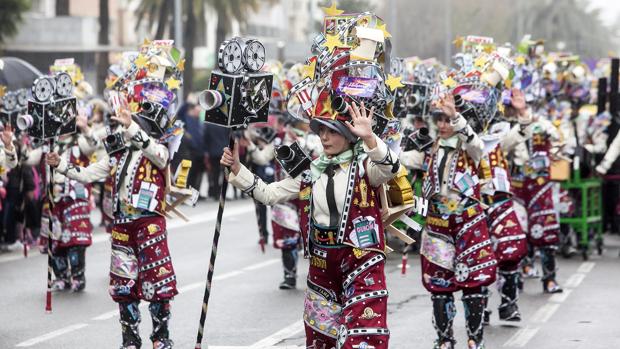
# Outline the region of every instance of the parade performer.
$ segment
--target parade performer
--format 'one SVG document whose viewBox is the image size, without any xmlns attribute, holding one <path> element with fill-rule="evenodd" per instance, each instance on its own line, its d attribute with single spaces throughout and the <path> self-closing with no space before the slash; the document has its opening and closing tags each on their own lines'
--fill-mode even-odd
<svg viewBox="0 0 620 349">
<path fill-rule="evenodd" d="M 113 181 L 114 219 L 112 226 L 112 253 L 109 292 L 115 302 L 119 304 L 120 320 L 122 327 L 122 349 L 140 348 L 142 343 L 138 330 L 140 320 L 139 301 L 144 300 L 150 302 L 149 309 L 153 323 L 153 331 L 150 337 L 155 349 L 172 349 L 173 342 L 169 337 L 170 302 L 177 293 L 176 278 L 168 249 L 165 211 L 166 169 L 171 157 L 178 147 L 179 128 L 173 125 L 174 117 L 172 113 L 174 105 L 173 91 L 179 88 L 182 65 L 170 40 L 145 42 L 132 61 L 127 62 L 128 72 L 112 86 L 127 93 L 129 105 L 122 103 L 125 94 L 118 92 L 110 97 L 114 112 L 112 119 L 122 126 L 124 143 L 108 151 L 108 156 L 87 167 L 74 166 L 54 152 L 47 155 L 47 163 L 69 178 L 89 183 L 111 177 Z"/>
<path fill-rule="evenodd" d="M 75 292 L 83 290 L 86 284 L 85 272 L 86 262 L 86 248 L 92 244 L 92 233 L 93 227 L 90 221 L 90 212 L 91 186 L 69 178 L 55 171 L 53 181 L 53 196 L 54 204 L 51 211 L 47 210 L 47 219 L 52 219 L 52 232 L 50 233 L 48 224 L 42 224 L 41 237 L 45 240 L 51 236 L 52 240 L 53 269 L 55 278 L 51 289 L 58 291 L 69 289 Z M 85 167 L 89 165 L 91 156 L 97 148 L 97 143 L 90 142 L 83 134 L 89 133 L 85 115 L 79 115 L 77 123 L 81 133 L 62 137 L 54 145 L 54 150 L 68 165 Z"/>
<path fill-rule="evenodd" d="M 527 237 L 522 228 L 514 208 L 512 190 L 510 184 L 510 170 L 506 156 L 522 138 L 519 133 L 531 122 L 531 114 L 527 109 L 523 92 L 518 89 L 514 88 L 510 91 L 511 95 L 509 103 L 505 108 L 507 114 L 516 114 L 519 124 L 511 128 L 509 123 L 493 119 L 489 120 L 479 119 L 481 123 L 481 138 L 485 145 L 485 152 L 479 164 L 479 174 L 481 181 L 482 202 L 489 207 L 486 209 L 488 226 L 495 254 L 498 261 L 498 290 L 501 297 L 501 302 L 498 309 L 500 320 L 511 321 L 520 321 L 522 317 L 517 306 L 520 277 L 519 264 L 527 253 Z M 495 116 L 495 109 L 486 115 Z"/>
<path fill-rule="evenodd" d="M 349 111 L 353 122 L 314 118 L 310 126 L 320 137 L 325 152 L 311 163 L 311 168 L 295 178 L 290 177 L 267 185 L 238 162 L 238 151 L 226 148 L 221 163 L 231 168 L 229 182 L 268 206 L 296 199 L 300 201 L 300 223 L 310 260 L 304 316 L 306 331 L 306 347 L 311 348 L 330 349 L 335 347 L 338 340 L 338 348 L 358 348 L 364 343 L 365 347 L 388 348 L 389 331 L 386 324 L 387 312 L 387 294 L 384 271 L 385 246 L 376 188 L 390 179 L 395 175 L 399 166 L 397 158 L 378 137 L 373 134 L 371 127 L 373 109 L 368 112 L 354 105 Z M 355 145 L 358 137 L 362 140 L 362 144 Z"/>
<path fill-rule="evenodd" d="M 425 169 L 423 184 L 423 194 L 429 201 L 429 211 L 421 241 L 422 280 L 424 287 L 432 294 L 431 298 L 433 305 L 433 324 L 438 336 L 434 348 L 448 349 L 453 348 L 456 342 L 453 333 L 452 324 L 456 311 L 453 293 L 460 290 L 464 292 L 462 299 L 465 309 L 466 326 L 468 335 L 468 348 L 484 348 L 483 333 L 483 315 L 487 296 L 482 289 L 495 281 L 497 261 L 494 256 L 483 206 L 480 202 L 480 181 L 478 175 L 478 165 L 483 154 L 483 143 L 462 115 L 456 112 L 453 95 L 449 94 L 437 102 L 439 110 L 435 111 L 433 118 L 438 130 L 438 139 L 429 151 L 423 152 L 414 150 L 402 153 L 401 160 L 404 165 L 410 168 Z"/>
<path fill-rule="evenodd" d="M 531 124 L 522 133 L 523 141 L 514 148 L 514 163 L 511 183 L 515 197 L 526 209 L 528 218 L 528 240 L 532 247 L 541 249 L 543 273 L 542 277 L 543 289 L 544 293 L 555 293 L 563 291 L 556 281 L 556 265 L 555 254 L 558 247 L 560 230 L 559 217 L 554 202 L 552 189 L 554 184 L 549 177 L 552 157 L 558 152 L 560 145 L 560 136 L 556 127 L 541 115 L 535 115 Z"/>
</svg>

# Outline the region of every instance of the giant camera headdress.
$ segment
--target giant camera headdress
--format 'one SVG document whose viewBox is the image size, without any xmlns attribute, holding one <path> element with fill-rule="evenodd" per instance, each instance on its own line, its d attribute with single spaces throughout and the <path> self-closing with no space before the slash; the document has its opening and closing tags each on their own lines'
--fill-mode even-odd
<svg viewBox="0 0 620 349">
<path fill-rule="evenodd" d="M 74 94 L 74 79 L 64 67 L 75 66 L 72 58 L 56 60 L 50 68 L 53 75 L 41 76 L 34 81 L 31 90 L 31 95 L 27 103 L 27 114 L 18 115 L 15 123 L 18 129 L 25 131 L 33 138 L 35 142 L 58 137 L 76 132 L 77 100 Z"/>
<path fill-rule="evenodd" d="M 358 14 L 342 14 L 342 11 L 327 7 L 324 22 L 324 31 L 313 41 L 312 50 L 315 55 L 307 59 L 302 80 L 292 87 L 287 98 L 287 108 L 291 115 L 302 120 L 317 118 L 346 121 L 350 119 L 347 112 L 348 105 L 353 102 L 359 104 L 363 102 L 368 111 L 374 106 L 373 131 L 381 135 L 389 120 L 393 118 L 392 109 L 396 89 L 403 86 L 401 78 L 385 73 L 390 71 L 390 35 L 387 31 L 384 22 L 377 16 L 369 12 Z"/>
<path fill-rule="evenodd" d="M 2 126 L 11 125 L 15 130 L 17 127 L 16 122 L 19 115 L 25 114 L 27 112 L 28 100 L 28 91 L 26 88 L 10 91 L 6 91 L 6 87 L 0 85 L 0 121 Z"/>
<path fill-rule="evenodd" d="M 212 71 L 209 83 L 209 88 L 199 95 L 199 103 L 206 111 L 205 121 L 228 127 L 242 127 L 251 122 L 267 122 L 273 79 L 273 73 L 260 71 L 265 63 L 266 55 L 264 46 L 257 40 L 240 38 L 236 37 L 225 41 L 220 46 L 218 52 L 218 70 Z"/>
</svg>

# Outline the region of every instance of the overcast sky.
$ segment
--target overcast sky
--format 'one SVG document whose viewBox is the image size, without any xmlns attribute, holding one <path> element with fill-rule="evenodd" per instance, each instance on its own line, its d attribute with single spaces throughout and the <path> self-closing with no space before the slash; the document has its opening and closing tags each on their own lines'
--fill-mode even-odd
<svg viewBox="0 0 620 349">
<path fill-rule="evenodd" d="M 620 1 L 612 0 L 589 0 L 591 8 L 598 8 L 602 9 L 601 17 L 605 24 L 610 25 L 616 20 L 617 20 L 620 13 Z"/>
</svg>

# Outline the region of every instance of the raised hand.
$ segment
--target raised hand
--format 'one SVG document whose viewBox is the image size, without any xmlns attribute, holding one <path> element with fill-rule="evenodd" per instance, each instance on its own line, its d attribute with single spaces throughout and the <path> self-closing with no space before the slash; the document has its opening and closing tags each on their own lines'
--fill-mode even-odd
<svg viewBox="0 0 620 349">
<path fill-rule="evenodd" d="M 363 140 L 368 145 L 367 141 L 374 140 L 374 135 L 372 129 L 372 118 L 374 114 L 374 106 L 367 112 L 363 102 L 362 101 L 361 108 L 355 103 L 352 103 L 349 107 L 349 114 L 352 118 L 352 122 L 348 121 L 347 120 L 346 124 L 351 133 L 356 136 Z"/>
<path fill-rule="evenodd" d="M 4 145 L 6 150 L 11 151 L 13 151 L 13 131 L 11 126 L 7 125 L 4 129 L 0 135 L 0 137 Z"/>
</svg>

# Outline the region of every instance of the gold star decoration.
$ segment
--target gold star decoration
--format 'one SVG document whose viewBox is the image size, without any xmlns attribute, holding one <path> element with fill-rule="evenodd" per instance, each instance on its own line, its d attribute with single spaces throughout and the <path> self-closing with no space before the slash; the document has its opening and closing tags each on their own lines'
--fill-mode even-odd
<svg viewBox="0 0 620 349">
<path fill-rule="evenodd" d="M 144 68 L 148 65 L 149 61 L 144 55 L 141 54 L 140 53 L 134 61 L 134 63 L 138 69 L 140 69 Z"/>
<path fill-rule="evenodd" d="M 327 113 L 332 119 L 336 119 L 336 118 L 338 114 L 337 112 L 333 110 L 331 103 L 331 98 L 327 97 L 329 98 L 326 98 L 323 104 L 322 114 L 323 114 Z"/>
<path fill-rule="evenodd" d="M 525 57 L 521 55 L 521 56 L 516 57 L 515 59 L 515 63 L 518 65 L 523 65 L 527 62 L 526 61 Z"/>
<path fill-rule="evenodd" d="M 474 61 L 474 66 L 478 67 L 482 67 L 486 64 L 487 60 L 487 59 L 485 56 L 481 55 L 482 56 L 478 56 Z"/>
<path fill-rule="evenodd" d="M 6 91 L 7 87 L 3 85 L 0 85 L 0 98 L 2 98 L 6 93 Z"/>
<path fill-rule="evenodd" d="M 181 59 L 177 65 L 178 66 L 176 66 L 179 71 L 184 71 L 185 67 L 185 59 Z"/>
<path fill-rule="evenodd" d="M 115 85 L 118 80 L 118 78 L 109 78 L 105 80 L 106 88 L 110 89 L 111 88 Z"/>
<path fill-rule="evenodd" d="M 173 77 L 168 78 L 165 82 L 169 90 L 177 89 L 180 87 L 181 83 L 181 81 Z"/>
<path fill-rule="evenodd" d="M 384 35 L 384 38 L 389 38 L 393 36 L 388 32 L 386 28 L 386 23 L 379 25 L 375 28 L 382 31 Z"/>
<path fill-rule="evenodd" d="M 315 72 L 316 66 L 316 60 L 312 59 L 310 62 L 302 67 L 302 79 L 304 79 L 307 77 L 311 78 L 309 79 L 314 79 Z"/>
<path fill-rule="evenodd" d="M 129 107 L 131 112 L 134 113 L 138 112 L 139 108 L 139 103 L 133 101 L 129 103 Z"/>
<path fill-rule="evenodd" d="M 332 3 L 330 7 L 322 7 L 322 9 L 324 12 L 326 16 L 337 16 L 343 13 L 344 11 L 336 8 L 336 0 L 332 0 Z"/>
<path fill-rule="evenodd" d="M 328 35 L 327 34 L 325 43 L 322 45 L 328 49 L 330 53 L 333 52 L 334 48 L 343 46 L 342 42 L 340 40 L 338 35 Z"/>
<path fill-rule="evenodd" d="M 457 83 L 456 82 L 452 77 L 445 78 L 442 82 L 443 85 L 449 88 L 455 87 Z"/>
<path fill-rule="evenodd" d="M 452 42 L 455 46 L 457 48 L 461 48 L 463 44 L 464 38 L 460 36 L 457 36 L 455 40 Z"/>
<path fill-rule="evenodd" d="M 391 91 L 393 91 L 397 88 L 400 87 L 404 87 L 404 85 L 401 81 L 402 77 L 397 77 L 390 75 L 388 75 L 388 79 L 385 80 L 385 84 L 389 87 Z"/>
<path fill-rule="evenodd" d="M 145 46 L 149 46 L 151 44 L 151 40 L 147 39 L 149 38 L 144 38 L 143 44 L 141 45 Z"/>
</svg>

